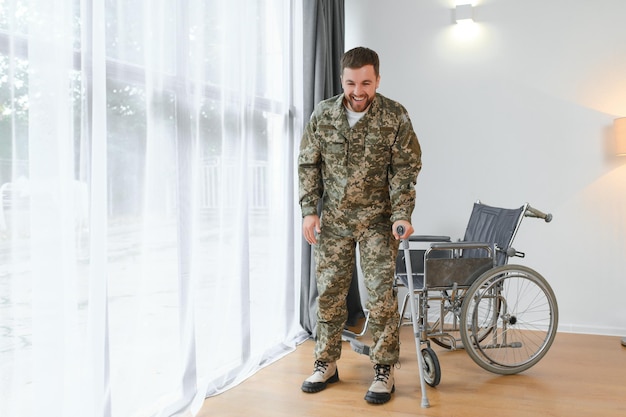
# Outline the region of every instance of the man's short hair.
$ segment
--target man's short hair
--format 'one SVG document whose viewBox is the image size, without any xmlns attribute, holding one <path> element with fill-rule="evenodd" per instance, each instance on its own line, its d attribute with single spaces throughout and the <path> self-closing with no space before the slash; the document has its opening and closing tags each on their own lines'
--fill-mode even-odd
<svg viewBox="0 0 626 417">
<path fill-rule="evenodd" d="M 356 69 L 360 68 L 366 65 L 373 65 L 376 77 L 379 77 L 379 58 L 377 52 L 365 47 L 356 47 L 344 53 L 341 62 L 341 74 L 345 68 Z"/>
</svg>

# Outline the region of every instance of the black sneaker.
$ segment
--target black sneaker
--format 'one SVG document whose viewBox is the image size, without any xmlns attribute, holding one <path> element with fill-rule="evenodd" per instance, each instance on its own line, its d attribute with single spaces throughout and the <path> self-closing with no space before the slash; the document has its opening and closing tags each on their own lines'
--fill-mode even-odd
<svg viewBox="0 0 626 417">
<path fill-rule="evenodd" d="M 321 391 L 326 388 L 329 383 L 334 383 L 339 381 L 338 370 L 335 362 L 325 362 L 316 360 L 314 364 L 314 373 L 304 381 L 301 388 L 303 392 L 310 393 L 315 393 Z"/>
<path fill-rule="evenodd" d="M 395 391 L 394 376 L 394 370 L 392 365 L 381 365 L 377 364 L 374 365 L 375 373 L 375 378 L 365 396 L 366 401 L 371 404 L 383 404 L 387 402 L 391 399 L 391 394 Z"/>
</svg>

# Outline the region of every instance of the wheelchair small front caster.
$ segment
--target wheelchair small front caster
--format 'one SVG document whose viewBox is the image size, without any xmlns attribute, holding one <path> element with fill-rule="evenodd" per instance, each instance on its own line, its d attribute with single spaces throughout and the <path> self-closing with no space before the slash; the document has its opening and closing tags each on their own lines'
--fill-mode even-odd
<svg viewBox="0 0 626 417">
<path fill-rule="evenodd" d="M 440 383 L 441 379 L 441 369 L 439 361 L 437 356 L 432 348 L 426 347 L 421 350 L 421 353 L 424 360 L 424 380 L 428 385 L 432 387 L 436 387 Z"/>
</svg>

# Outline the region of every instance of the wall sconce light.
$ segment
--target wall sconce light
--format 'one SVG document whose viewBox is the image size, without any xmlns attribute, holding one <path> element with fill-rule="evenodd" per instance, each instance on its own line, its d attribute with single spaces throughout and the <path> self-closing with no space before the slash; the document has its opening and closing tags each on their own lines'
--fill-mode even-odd
<svg viewBox="0 0 626 417">
<path fill-rule="evenodd" d="M 456 23 L 473 22 L 473 9 L 472 5 L 468 3 L 469 4 L 457 4 L 454 10 L 454 19 Z"/>
<path fill-rule="evenodd" d="M 622 117 L 614 120 L 614 130 L 615 140 L 616 148 L 615 146 L 616 155 L 621 156 L 626 156 L 626 117 Z"/>
</svg>

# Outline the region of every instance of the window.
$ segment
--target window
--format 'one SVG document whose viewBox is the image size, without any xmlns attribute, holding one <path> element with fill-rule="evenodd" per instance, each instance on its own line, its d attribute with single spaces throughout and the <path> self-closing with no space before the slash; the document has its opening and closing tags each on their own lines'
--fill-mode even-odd
<svg viewBox="0 0 626 417">
<path fill-rule="evenodd" d="M 206 395 L 228 388 L 284 352 L 301 335 L 294 312 L 293 236 L 293 149 L 291 133 L 291 0 L 242 1 L 93 0 L 0 0 L 0 183 L 2 194 L 0 223 L 0 325 L 0 415 L 34 415 L 57 408 L 63 416 L 78 415 L 100 403 L 96 415 L 150 415 L 193 407 Z"/>
</svg>

